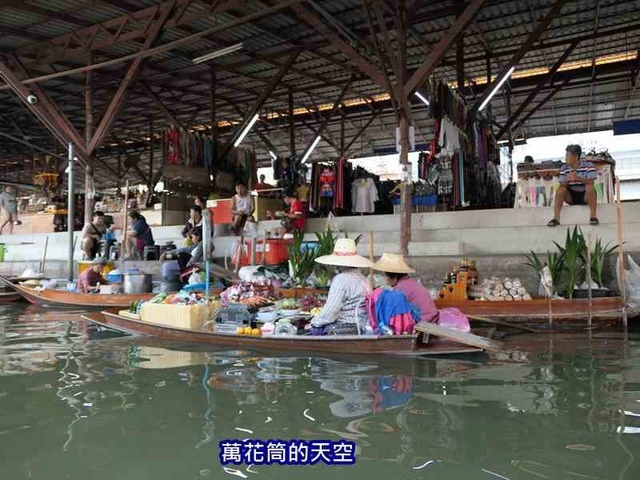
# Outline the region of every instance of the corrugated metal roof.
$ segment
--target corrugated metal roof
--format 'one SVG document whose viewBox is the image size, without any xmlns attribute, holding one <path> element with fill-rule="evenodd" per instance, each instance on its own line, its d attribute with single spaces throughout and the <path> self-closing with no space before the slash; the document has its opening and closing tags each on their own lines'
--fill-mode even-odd
<svg viewBox="0 0 640 480">
<path fill-rule="evenodd" d="M 207 122 L 211 68 L 217 70 L 217 92 L 220 97 L 219 120 L 225 115 L 238 118 L 229 102 L 247 110 L 278 71 L 292 47 L 313 44 L 299 54 L 293 66 L 262 108 L 266 111 L 286 112 L 288 87 L 293 90 L 295 107 L 332 104 L 351 73 L 340 66 L 352 61 L 316 29 L 297 18 L 291 10 L 282 10 L 274 15 L 218 32 L 150 57 L 140 77 L 160 93 L 166 106 L 185 121 L 201 108 L 194 121 Z M 519 73 L 550 67 L 564 53 L 571 39 L 619 27 L 631 27 L 629 32 L 581 42 L 565 63 L 585 62 L 582 69 L 567 71 L 564 76 L 579 75 L 580 86 L 564 88 L 524 123 L 525 135 L 607 128 L 613 119 L 625 114 L 634 90 L 630 87 L 632 62 L 613 56 L 639 50 L 640 8 L 636 1 L 610 0 L 576 0 L 567 3 L 541 37 L 542 45 L 560 43 L 543 49 L 539 41 L 516 66 Z M 46 52 L 42 39 L 55 39 L 87 25 L 95 25 L 163 2 L 159 0 L 127 0 L 115 5 L 107 1 L 67 0 L 28 0 L 24 9 L 0 6 L 0 54 L 17 51 L 29 45 L 38 45 L 38 52 Z M 555 2 L 551 0 L 488 0 L 464 32 L 466 79 L 485 78 L 487 48 L 491 51 L 492 74 L 499 72 L 498 61 L 503 65 Z M 455 2 L 449 0 L 437 2 L 409 2 L 411 31 L 407 39 L 409 69 L 417 68 L 455 20 Z M 335 19 L 324 24 L 346 43 L 351 43 L 364 55 L 363 44 L 374 45 L 361 0 L 314 0 L 305 4 L 317 17 L 324 18 L 315 5 Z M 236 20 L 274 5 L 255 0 L 242 3 L 231 11 L 202 17 L 187 24 L 166 29 L 158 43 L 163 44 Z M 153 114 L 159 129 L 166 121 L 157 107 L 143 94 L 134 89 L 115 126 L 134 138 Z M 82 74 L 43 83 L 53 99 L 62 102 L 77 126 L 84 122 Z M 104 112 L 130 61 L 97 70 L 93 75 L 100 88 L 96 111 Z M 104 31 L 93 39 L 107 44 L 95 52 L 94 62 L 139 52 L 144 38 L 113 42 Z M 367 136 L 375 145 L 391 145 L 395 140 L 394 113 L 387 109 L 367 130 Z M 360 73 L 345 97 L 350 100 L 379 95 L 384 91 Z M 540 77 L 512 79 L 512 109 L 516 109 Z M 0 91 L 0 114 L 15 112 L 26 127 L 35 125 L 17 104 L 9 91 Z M 195 67 L 192 58 L 243 41 L 243 50 Z M 449 50 L 433 74 L 447 81 L 455 80 L 455 48 Z M 87 53 L 71 56 L 54 65 L 57 71 L 87 64 Z M 384 2 L 390 41 L 396 47 L 394 2 Z M 432 128 L 426 110 L 418 110 L 413 119 L 423 135 L 429 135 Z M 502 94 L 492 100 L 494 118 L 502 125 L 506 120 L 506 110 Z M 365 107 L 347 127 L 346 136 L 354 135 L 369 114 Z M 593 88 L 589 84 L 591 60 L 612 57 L 618 61 L 599 64 Z M 181 17 L 206 12 L 207 1 L 192 1 Z M 285 151 L 288 137 L 273 130 L 273 141 Z M 36 71 L 53 71 L 46 65 L 33 65 L 24 57 L 27 67 Z M 129 22 L 122 32 L 135 31 L 145 21 Z M 630 105 L 630 115 L 640 115 L 640 101 Z M 379 60 L 372 48 L 370 61 L 379 69 Z M 532 105 L 545 97 L 548 87 L 538 94 Z M 332 148 L 324 145 L 317 151 L 332 155 Z M 341 127 L 337 122 L 329 127 L 335 136 Z M 263 148 L 253 135 L 249 136 L 259 149 Z M 303 135 L 313 136 L 305 127 Z M 288 125 L 282 118 L 277 125 Z M 478 86 L 476 95 L 486 87 Z M 384 48 L 381 34 L 378 39 Z"/>
</svg>

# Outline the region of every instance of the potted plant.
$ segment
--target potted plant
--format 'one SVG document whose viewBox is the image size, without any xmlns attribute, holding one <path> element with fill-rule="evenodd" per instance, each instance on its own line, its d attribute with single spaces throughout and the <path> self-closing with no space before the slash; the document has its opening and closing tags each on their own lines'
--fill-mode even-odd
<svg viewBox="0 0 640 480">
<path fill-rule="evenodd" d="M 591 287 L 591 297 L 604 297 L 609 296 L 613 293 L 608 289 L 604 287 L 603 276 L 604 264 L 608 255 L 614 252 L 619 246 L 603 245 L 601 238 L 597 238 L 590 255 L 590 266 L 588 267 L 589 261 L 587 253 L 587 248 L 586 244 L 582 258 L 585 268 L 590 268 L 591 272 L 591 279 L 593 283 L 597 284 L 596 288 Z M 587 285 L 587 288 L 582 288 L 575 291 L 576 298 L 589 298 L 589 289 Z M 585 284 L 587 280 L 585 277 Z"/>
</svg>

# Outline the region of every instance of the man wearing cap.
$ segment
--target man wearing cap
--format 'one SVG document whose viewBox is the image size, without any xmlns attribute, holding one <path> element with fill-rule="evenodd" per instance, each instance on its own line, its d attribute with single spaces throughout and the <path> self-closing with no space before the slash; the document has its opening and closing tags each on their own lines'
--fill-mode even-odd
<svg viewBox="0 0 640 480">
<path fill-rule="evenodd" d="M 555 195 L 554 214 L 554 218 L 546 225 L 553 227 L 560 225 L 560 214 L 565 202 L 570 205 L 588 205 L 590 210 L 590 225 L 599 225 L 599 221 L 597 217 L 597 195 L 594 186 L 594 182 L 597 177 L 595 165 L 589 162 L 580 160 L 582 150 L 579 145 L 569 145 L 566 149 L 566 165 L 560 168 L 559 177 L 559 181 L 560 185 Z"/>
<path fill-rule="evenodd" d="M 318 263 L 335 267 L 338 273 L 332 280 L 326 303 L 319 314 L 315 316 L 311 322 L 311 326 L 323 332 L 313 332 L 321 334 L 354 334 L 363 333 L 367 325 L 366 298 L 368 291 L 368 280 L 361 274 L 360 268 L 370 268 L 372 264 L 369 260 L 357 254 L 356 243 L 351 239 L 338 239 L 335 244 L 333 254 L 322 256 L 314 260 Z"/>
<path fill-rule="evenodd" d="M 408 301 L 420 310 L 420 320 L 427 322 L 437 322 L 439 313 L 437 308 L 427 289 L 419 282 L 408 275 L 416 271 L 408 266 L 403 256 L 391 253 L 384 253 L 381 257 L 372 267 L 373 270 L 383 272 L 388 286 L 405 294 Z"/>
<path fill-rule="evenodd" d="M 78 279 L 77 286 L 77 293 L 89 293 L 95 290 L 98 284 L 105 285 L 109 283 L 106 280 L 102 275 L 103 269 L 107 262 L 102 258 L 97 258 L 92 262 L 91 266 L 81 273 Z"/>
</svg>

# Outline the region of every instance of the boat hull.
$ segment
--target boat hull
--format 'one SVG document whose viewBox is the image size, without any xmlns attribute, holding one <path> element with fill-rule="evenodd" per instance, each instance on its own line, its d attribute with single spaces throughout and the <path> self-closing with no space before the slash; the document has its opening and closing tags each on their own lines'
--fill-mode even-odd
<svg viewBox="0 0 640 480">
<path fill-rule="evenodd" d="M 551 301 L 551 309 L 547 299 L 535 299 L 528 301 L 445 301 L 439 300 L 435 302 L 439 309 L 455 307 L 467 315 L 472 316 L 485 316 L 493 318 L 526 319 L 549 319 L 550 313 L 554 319 L 563 320 L 587 320 L 590 310 L 594 319 L 605 319 L 620 318 L 623 302 L 620 297 L 609 297 L 607 298 L 595 298 L 591 300 L 591 307 L 589 299 L 560 299 Z"/>
<path fill-rule="evenodd" d="M 12 291 L 8 292 L 3 291 L 1 292 L 0 293 L 0 304 L 7 304 L 20 299 L 22 297 L 20 293 Z"/>
<path fill-rule="evenodd" d="M 289 336 L 257 337 L 189 330 L 154 324 L 123 317 L 116 312 L 107 310 L 102 312 L 83 315 L 82 318 L 101 326 L 129 334 L 147 336 L 168 341 L 184 343 L 205 344 L 227 347 L 271 351 L 299 351 L 320 353 L 351 354 L 405 355 L 454 354 L 480 352 L 482 349 L 465 345 L 437 337 L 430 337 L 428 345 L 423 343 L 421 335 L 363 337 L 355 335 L 333 336 Z"/>
<path fill-rule="evenodd" d="M 147 300 L 153 297 L 155 294 L 90 294 L 76 293 L 49 289 L 39 290 L 19 285 L 13 285 L 13 288 L 25 299 L 33 305 L 78 308 L 78 307 L 91 308 L 128 307 L 133 301 L 140 300 Z"/>
</svg>

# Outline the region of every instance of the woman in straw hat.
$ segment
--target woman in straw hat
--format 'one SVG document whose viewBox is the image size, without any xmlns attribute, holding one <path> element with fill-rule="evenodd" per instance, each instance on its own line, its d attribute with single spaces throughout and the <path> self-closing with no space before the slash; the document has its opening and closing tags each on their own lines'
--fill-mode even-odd
<svg viewBox="0 0 640 480">
<path fill-rule="evenodd" d="M 390 253 L 383 253 L 382 257 L 371 268 L 384 273 L 386 282 L 390 287 L 395 289 L 404 293 L 410 303 L 417 307 L 421 313 L 420 320 L 428 322 L 437 322 L 439 313 L 437 308 L 427 289 L 416 280 L 408 275 L 416 271 L 409 266 L 402 255 Z"/>
<path fill-rule="evenodd" d="M 323 328 L 324 331 L 318 333 L 335 334 L 356 334 L 364 332 L 367 322 L 365 298 L 368 292 L 367 280 L 361 273 L 360 268 L 370 268 L 372 264 L 368 259 L 357 254 L 356 243 L 350 239 L 337 239 L 333 253 L 316 259 L 318 263 L 335 267 L 338 273 L 332 280 L 327 301 L 321 312 L 311 321 L 312 327 Z"/>
</svg>

